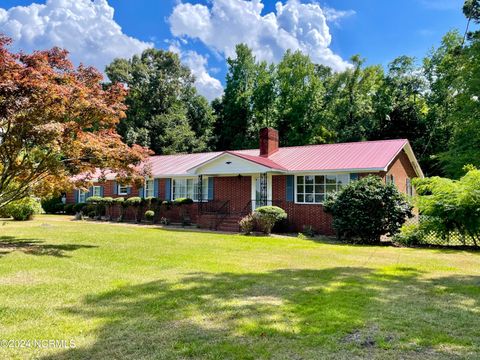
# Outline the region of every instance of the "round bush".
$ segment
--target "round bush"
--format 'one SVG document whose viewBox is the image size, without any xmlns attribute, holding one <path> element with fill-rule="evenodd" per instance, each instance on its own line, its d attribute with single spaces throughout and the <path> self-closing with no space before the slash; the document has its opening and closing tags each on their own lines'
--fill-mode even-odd
<svg viewBox="0 0 480 360">
<path fill-rule="evenodd" d="M 191 204 L 194 202 L 192 199 L 186 198 L 178 198 L 174 200 L 174 204 L 178 206 L 182 205 L 186 205 Z"/>
<path fill-rule="evenodd" d="M 249 235 L 253 230 L 255 226 L 255 218 L 253 214 L 248 214 L 239 221 L 239 225 L 241 230 L 245 235 Z"/>
<path fill-rule="evenodd" d="M 324 204 L 325 211 L 333 215 L 333 226 L 336 231 L 339 239 L 346 239 L 350 241 L 364 243 L 379 243 L 382 235 L 388 235 L 393 236 L 400 228 L 404 223 L 407 218 L 412 216 L 412 207 L 393 184 L 385 185 L 379 177 L 371 175 L 356 181 L 352 182 L 346 186 L 340 191 L 329 196 Z"/>
<path fill-rule="evenodd" d="M 30 197 L 26 198 L 12 202 L 6 205 L 5 209 L 5 213 L 12 217 L 15 220 L 20 221 L 31 220 L 35 214 L 42 213 L 43 210 L 39 201 Z"/>
<path fill-rule="evenodd" d="M 149 221 L 152 221 L 155 215 L 155 212 L 151 210 L 147 210 L 144 215 L 145 215 L 145 219 Z"/>
<path fill-rule="evenodd" d="M 423 241 L 425 235 L 419 224 L 412 224 L 408 225 L 403 225 L 401 228 L 399 233 L 395 234 L 394 239 L 393 237 L 394 242 L 400 245 L 405 246 L 416 246 L 421 245 L 425 242 Z"/>
<path fill-rule="evenodd" d="M 125 205 L 130 206 L 138 206 L 142 204 L 142 198 L 138 197 L 130 197 L 125 200 Z"/>
<path fill-rule="evenodd" d="M 112 202 L 115 204 L 122 205 L 125 201 L 126 200 L 122 197 L 117 197 L 119 198 L 114 198 Z"/>
<path fill-rule="evenodd" d="M 273 227 L 279 221 L 287 218 L 287 213 L 282 208 L 275 206 L 263 206 L 255 209 L 254 215 L 258 224 L 262 230 L 266 234 L 270 234 Z"/>
<path fill-rule="evenodd" d="M 64 205 L 61 200 L 61 197 L 54 197 L 46 199 L 42 199 L 41 204 L 42 207 L 46 214 L 56 214 L 64 211 Z"/>
<path fill-rule="evenodd" d="M 75 212 L 74 209 L 75 204 L 65 204 L 64 208 L 65 214 L 70 215 L 74 215 Z"/>
<path fill-rule="evenodd" d="M 84 203 L 78 203 L 73 206 L 73 210 L 75 213 L 79 213 L 83 211 L 83 210 L 86 206 L 88 204 Z"/>
<path fill-rule="evenodd" d="M 88 197 L 86 200 L 87 203 L 95 203 L 93 204 L 101 203 L 103 202 L 103 198 L 98 196 L 90 196 L 92 197 Z"/>
<path fill-rule="evenodd" d="M 173 203 L 173 202 L 169 200 L 166 200 L 161 203 L 161 206 L 168 210 L 172 207 Z"/>
</svg>

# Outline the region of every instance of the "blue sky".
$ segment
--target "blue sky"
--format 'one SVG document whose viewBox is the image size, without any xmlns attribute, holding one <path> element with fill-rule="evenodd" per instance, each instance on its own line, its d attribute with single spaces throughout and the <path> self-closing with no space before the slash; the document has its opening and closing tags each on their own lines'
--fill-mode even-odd
<svg viewBox="0 0 480 360">
<path fill-rule="evenodd" d="M 463 0 L 363 0 L 359 1 L 335 0 L 283 0 L 280 6 L 278 0 L 114 0 L 42 0 L 2 0 L 0 4 L 0 32 L 4 32 L 16 40 L 16 47 L 29 50 L 56 45 L 67 47 L 71 52 L 74 61 L 92 64 L 100 68 L 117 56 L 125 57 L 150 46 L 177 51 L 196 76 L 198 89 L 210 99 L 221 94 L 226 69 L 225 57 L 231 55 L 236 41 L 248 41 L 258 58 L 276 62 L 285 49 L 291 47 L 308 53 L 315 61 L 327 64 L 338 70 L 347 67 L 349 58 L 357 53 L 366 58 L 368 64 L 380 64 L 385 66 L 395 57 L 403 54 L 421 58 L 434 46 L 438 45 L 442 37 L 448 30 L 456 28 L 463 32 L 466 22 L 461 11 Z"/>
</svg>

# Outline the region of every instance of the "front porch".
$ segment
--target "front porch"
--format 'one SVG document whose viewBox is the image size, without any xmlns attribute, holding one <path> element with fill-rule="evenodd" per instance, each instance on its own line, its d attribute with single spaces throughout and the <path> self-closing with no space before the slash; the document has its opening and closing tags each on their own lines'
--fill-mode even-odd
<svg viewBox="0 0 480 360">
<path fill-rule="evenodd" d="M 238 223 L 241 218 L 252 212 L 260 206 L 273 205 L 282 207 L 284 204 L 284 200 L 278 199 L 272 200 L 272 175 L 267 173 L 260 173 L 258 174 L 243 174 L 227 176 L 215 176 L 209 175 L 208 180 L 213 184 L 211 190 L 213 194 L 206 197 L 201 193 L 204 188 L 203 184 L 204 178 L 203 174 L 198 176 L 198 184 L 199 198 L 209 198 L 207 200 L 197 202 L 198 211 L 197 222 L 200 227 L 216 230 L 229 231 L 239 231 L 239 227 Z"/>
<path fill-rule="evenodd" d="M 198 199 L 204 199 L 198 202 L 198 218 L 197 222 L 199 226 L 217 230 L 234 231 L 239 231 L 238 221 L 244 216 L 252 212 L 258 207 L 268 205 L 274 205 L 281 206 L 282 200 L 273 198 L 272 178 L 274 174 L 283 174 L 283 169 L 275 168 L 267 158 L 252 157 L 245 154 L 233 154 L 228 152 L 189 169 L 188 173 L 197 177 Z M 208 181 L 208 194 L 203 193 L 206 188 L 204 181 Z"/>
</svg>

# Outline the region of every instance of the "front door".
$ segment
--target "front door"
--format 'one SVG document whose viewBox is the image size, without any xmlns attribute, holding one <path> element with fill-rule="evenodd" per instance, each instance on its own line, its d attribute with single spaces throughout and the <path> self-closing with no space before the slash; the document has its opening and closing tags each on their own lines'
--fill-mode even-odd
<svg viewBox="0 0 480 360">
<path fill-rule="evenodd" d="M 252 211 L 261 206 L 267 205 L 267 179 L 266 175 L 253 175 L 252 178 Z"/>
</svg>

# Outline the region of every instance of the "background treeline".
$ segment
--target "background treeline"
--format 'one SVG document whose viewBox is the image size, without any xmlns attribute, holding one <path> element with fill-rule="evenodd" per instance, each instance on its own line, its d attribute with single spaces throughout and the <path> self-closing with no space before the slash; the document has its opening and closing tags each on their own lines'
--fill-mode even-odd
<svg viewBox="0 0 480 360">
<path fill-rule="evenodd" d="M 111 82 L 124 82 L 129 88 L 127 117 L 119 124 L 119 132 L 129 144 L 135 143 L 148 146 L 158 154 L 234 149 L 254 148 L 258 146 L 258 130 L 267 125 L 280 130 L 282 146 L 382 139 L 409 138 L 426 174 L 459 177 L 465 164 L 480 165 L 480 31 L 466 31 L 464 36 L 453 30 L 445 35 L 440 46 L 429 53 L 422 61 L 406 56 L 397 57 L 384 69 L 381 65 L 367 66 L 360 56 L 351 57 L 352 67 L 338 74 L 325 66 L 313 63 L 309 57 L 299 52 L 287 51 L 278 65 L 257 61 L 251 50 L 244 44 L 237 45 L 235 57 L 227 59 L 228 67 L 224 95 L 210 103 L 194 89 L 194 79 L 189 69 L 183 65 L 176 54 L 162 50 L 150 49 L 131 59 L 117 59 L 105 70 Z M 463 9 L 469 25 L 478 24 L 480 19 L 480 1 L 467 1 Z"/>
</svg>

